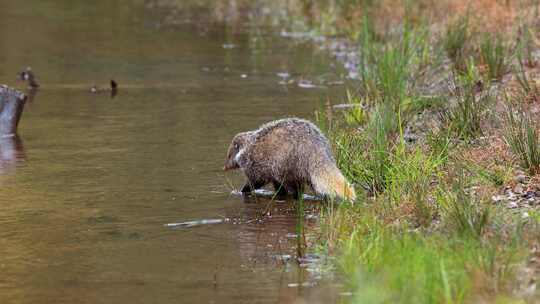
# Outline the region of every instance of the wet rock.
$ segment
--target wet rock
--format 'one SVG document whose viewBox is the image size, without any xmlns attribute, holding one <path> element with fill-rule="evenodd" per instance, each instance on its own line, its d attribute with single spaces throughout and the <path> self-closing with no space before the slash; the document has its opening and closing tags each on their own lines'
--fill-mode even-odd
<svg viewBox="0 0 540 304">
<path fill-rule="evenodd" d="M 499 202 L 507 200 L 507 197 L 504 195 L 494 195 L 496 196 L 492 196 L 492 201 L 496 203 Z"/>
<path fill-rule="evenodd" d="M 530 191 L 526 191 L 522 196 L 527 199 L 533 199 L 533 201 L 536 196 L 537 196 L 535 192 L 528 190 Z"/>
<path fill-rule="evenodd" d="M 515 201 L 518 200 L 518 196 L 517 196 L 512 192 L 510 192 L 509 194 L 508 192 L 507 199 L 511 201 Z"/>
<path fill-rule="evenodd" d="M 509 202 L 507 206 L 509 209 L 515 209 L 519 207 L 519 205 L 515 202 Z"/>
</svg>

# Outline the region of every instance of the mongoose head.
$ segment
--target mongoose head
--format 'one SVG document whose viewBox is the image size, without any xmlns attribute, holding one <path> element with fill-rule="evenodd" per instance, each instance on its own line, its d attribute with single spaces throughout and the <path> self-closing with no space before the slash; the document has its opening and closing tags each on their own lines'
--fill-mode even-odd
<svg viewBox="0 0 540 304">
<path fill-rule="evenodd" d="M 251 136 L 253 132 L 243 132 L 236 135 L 233 139 L 228 149 L 226 161 L 223 170 L 227 171 L 228 170 L 232 170 L 240 168 L 241 157 L 246 150 L 247 146 L 251 144 Z"/>
</svg>

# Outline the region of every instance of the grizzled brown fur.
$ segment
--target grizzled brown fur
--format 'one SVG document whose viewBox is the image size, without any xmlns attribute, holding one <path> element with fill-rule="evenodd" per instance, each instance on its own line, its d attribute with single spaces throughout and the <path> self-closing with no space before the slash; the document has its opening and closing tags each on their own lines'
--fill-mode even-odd
<svg viewBox="0 0 540 304">
<path fill-rule="evenodd" d="M 266 123 L 257 130 L 239 133 L 234 138 L 229 148 L 224 170 L 241 169 L 245 174 L 248 180 L 241 192 L 248 192 L 260 188 L 270 183 L 282 193 L 288 192 L 296 195 L 303 190 L 305 185 L 309 185 L 318 195 L 354 200 L 355 196 L 354 190 L 345 179 L 335 164 L 330 145 L 320 130 L 313 124 L 306 120 L 295 118 L 288 118 Z"/>
</svg>

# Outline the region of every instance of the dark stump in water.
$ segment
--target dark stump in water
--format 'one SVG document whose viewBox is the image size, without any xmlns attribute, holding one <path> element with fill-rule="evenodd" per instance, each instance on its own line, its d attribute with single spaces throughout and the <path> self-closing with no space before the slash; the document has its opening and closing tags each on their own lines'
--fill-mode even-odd
<svg viewBox="0 0 540 304">
<path fill-rule="evenodd" d="M 26 99 L 26 95 L 19 91 L 10 88 L 4 85 L 0 85 L 0 137 L 10 136 L 16 134 L 18 124 L 21 117 Z"/>
</svg>

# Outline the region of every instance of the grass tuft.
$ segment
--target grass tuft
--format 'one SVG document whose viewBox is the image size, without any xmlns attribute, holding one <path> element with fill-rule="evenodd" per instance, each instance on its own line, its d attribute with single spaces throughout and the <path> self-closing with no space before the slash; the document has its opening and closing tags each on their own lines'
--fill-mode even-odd
<svg viewBox="0 0 540 304">
<path fill-rule="evenodd" d="M 519 160 L 522 167 L 527 170 L 532 174 L 540 173 L 540 142 L 536 125 L 531 117 L 527 114 L 521 111 L 516 111 L 513 107 L 509 106 L 506 115 L 506 125 L 504 138 L 509 147 Z"/>
<path fill-rule="evenodd" d="M 462 171 L 454 182 L 453 182 L 451 190 L 443 191 L 437 196 L 437 200 L 444 210 L 443 215 L 446 219 L 447 223 L 452 226 L 452 230 L 462 236 L 480 238 L 486 230 L 490 217 L 490 208 L 489 204 L 478 199 L 471 186 L 467 184 Z"/>
<path fill-rule="evenodd" d="M 447 55 L 452 60 L 454 67 L 454 69 L 458 71 L 465 71 L 467 67 L 467 62 L 470 54 L 469 40 L 471 36 L 469 25 L 469 15 L 464 15 L 448 25 L 446 32 L 443 38 L 443 45 Z"/>
<path fill-rule="evenodd" d="M 500 35 L 492 35 L 486 34 L 480 46 L 480 56 L 482 63 L 486 68 L 486 76 L 488 81 L 500 81 L 509 68 L 507 59 L 507 51 L 502 38 Z"/>
<path fill-rule="evenodd" d="M 483 92 L 483 85 L 481 81 L 476 81 L 474 65 L 470 61 L 469 65 L 467 75 L 461 76 L 457 76 L 453 90 L 452 95 L 455 99 L 455 105 L 441 112 L 441 117 L 443 121 L 455 134 L 458 138 L 468 140 L 483 135 L 482 124 L 482 119 L 489 104 L 491 97 L 489 92 Z"/>
</svg>

